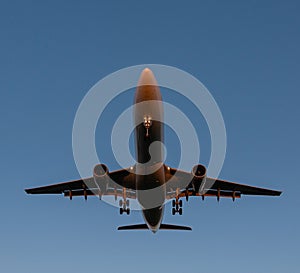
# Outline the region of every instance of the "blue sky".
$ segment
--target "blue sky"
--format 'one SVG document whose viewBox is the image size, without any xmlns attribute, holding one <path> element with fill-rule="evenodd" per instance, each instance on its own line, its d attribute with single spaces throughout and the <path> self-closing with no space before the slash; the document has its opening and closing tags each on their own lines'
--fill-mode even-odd
<svg viewBox="0 0 300 273">
<path fill-rule="evenodd" d="M 190 272 L 298 272 L 300 244 L 299 197 L 299 144 L 300 32 L 299 3 L 295 1 L 177 1 L 118 1 L 112 2 L 84 1 L 2 1 L 0 5 L 0 99 L 1 148 L 0 249 L 0 272 L 118 272 L 151 272 L 155 271 Z M 73 159 L 72 148 L 72 126 L 77 107 L 88 90 L 101 78 L 121 68 L 142 63 L 159 63 L 174 66 L 187 71 L 203 82 L 213 95 L 223 113 L 228 139 L 226 159 L 220 177 L 226 179 L 285 191 L 280 198 L 244 197 L 234 203 L 230 200 L 223 200 L 218 204 L 215 199 L 193 200 L 184 205 L 184 216 L 170 216 L 171 207 L 166 207 L 165 222 L 191 225 L 194 232 L 159 232 L 155 235 L 149 232 L 115 232 L 118 225 L 142 222 L 142 215 L 138 212 L 121 217 L 117 209 L 91 197 L 87 203 L 82 198 L 71 201 L 59 196 L 26 196 L 23 190 L 25 188 L 75 179 L 79 176 Z M 97 130 L 100 140 L 97 146 L 99 155 L 112 171 L 118 166 L 106 148 L 111 124 Z M 187 101 L 181 100 L 167 90 L 162 90 L 164 98 L 188 111 L 195 124 L 197 120 Z M 198 125 L 204 152 L 203 162 L 206 163 L 210 141 L 205 124 L 202 120 Z M 129 91 L 112 105 L 130 106 L 133 92 Z M 170 132 L 170 147 L 175 139 Z"/>
</svg>

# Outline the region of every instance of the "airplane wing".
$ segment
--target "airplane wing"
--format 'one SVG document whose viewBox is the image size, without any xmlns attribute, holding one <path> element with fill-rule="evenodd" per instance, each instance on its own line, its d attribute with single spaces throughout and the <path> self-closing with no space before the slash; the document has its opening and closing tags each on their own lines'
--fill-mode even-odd
<svg viewBox="0 0 300 273">
<path fill-rule="evenodd" d="M 238 192 L 245 195 L 255 195 L 274 196 L 279 196 L 283 192 L 279 191 L 262 188 L 251 186 L 223 180 L 210 178 L 206 178 L 206 182 L 211 183 L 213 184 L 211 188 L 213 190 L 217 190 L 219 189 L 223 191 Z"/>
<path fill-rule="evenodd" d="M 178 197 L 179 198 L 186 197 L 187 200 L 189 196 L 201 196 L 203 200 L 204 196 L 214 196 L 218 198 L 223 197 L 229 197 L 233 199 L 242 197 L 240 195 L 254 195 L 275 196 L 279 196 L 281 193 L 281 191 L 271 190 L 237 183 L 213 178 L 207 177 L 203 180 L 199 180 L 190 173 L 180 170 L 167 168 L 166 175 L 166 181 L 171 181 L 167 185 L 167 198 L 170 199 Z M 198 184 L 198 188 L 201 188 L 201 191 L 195 191 L 195 184 Z"/>
<path fill-rule="evenodd" d="M 35 188 L 25 189 L 26 193 L 31 194 L 64 194 L 64 196 L 72 198 L 74 196 L 84 196 L 86 199 L 88 195 L 99 195 L 100 198 L 103 195 L 112 195 L 116 197 L 119 196 L 124 196 L 124 188 L 126 188 L 126 197 L 134 199 L 136 198 L 135 187 L 135 174 L 132 173 L 125 169 L 115 171 L 108 174 L 110 179 L 103 178 L 97 181 L 97 184 L 93 177 L 87 178 L 66 182 L 39 187 Z"/>
</svg>

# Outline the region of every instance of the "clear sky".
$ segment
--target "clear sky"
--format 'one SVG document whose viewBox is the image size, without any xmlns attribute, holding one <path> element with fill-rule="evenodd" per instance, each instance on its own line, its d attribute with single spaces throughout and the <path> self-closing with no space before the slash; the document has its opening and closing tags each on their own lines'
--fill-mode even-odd
<svg viewBox="0 0 300 273">
<path fill-rule="evenodd" d="M 300 31 L 300 1 L 101 1 L 1 1 L 0 6 L 0 135 L 1 185 L 0 212 L 0 272 L 40 272 L 208 272 L 299 272 L 300 235 L 299 202 L 300 185 L 299 176 L 299 147 Z M 171 207 L 167 205 L 164 222 L 191 225 L 193 232 L 159 232 L 154 235 L 150 232 L 116 232 L 116 226 L 142 222 L 142 216 L 138 211 L 121 218 L 117 209 L 92 197 L 86 203 L 81 197 L 71 202 L 61 196 L 29 196 L 24 193 L 24 188 L 37 186 L 79 178 L 72 154 L 72 126 L 77 107 L 88 90 L 101 78 L 121 68 L 142 63 L 159 63 L 174 66 L 187 71 L 202 81 L 214 96 L 223 114 L 227 131 L 228 141 L 226 158 L 220 177 L 226 179 L 268 188 L 283 190 L 281 198 L 244 197 L 234 202 L 222 199 L 219 205 L 215 199 L 193 200 L 184 205 L 184 216 L 171 216 Z M 107 148 L 110 124 L 97 129 L 99 157 L 113 170 L 118 166 Z M 188 102 L 179 100 L 167 90 L 162 90 L 164 98 L 188 110 Z M 207 163 L 205 156 L 210 139 L 204 122 L 202 143 L 204 152 L 203 163 Z M 129 107 L 134 93 L 129 91 L 118 100 L 121 107 Z M 109 113 L 114 113 L 116 107 L 112 107 Z"/>
</svg>

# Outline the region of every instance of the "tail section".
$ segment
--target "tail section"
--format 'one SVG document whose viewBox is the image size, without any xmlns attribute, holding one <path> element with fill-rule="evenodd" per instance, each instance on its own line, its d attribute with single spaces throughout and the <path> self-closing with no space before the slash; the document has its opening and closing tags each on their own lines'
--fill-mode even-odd
<svg viewBox="0 0 300 273">
<path fill-rule="evenodd" d="M 159 229 L 162 230 L 192 230 L 192 228 L 191 227 L 175 225 L 167 224 L 161 224 Z M 122 226 L 118 227 L 118 230 L 148 230 L 148 226 L 145 224 L 134 224 L 136 225 Z"/>
</svg>

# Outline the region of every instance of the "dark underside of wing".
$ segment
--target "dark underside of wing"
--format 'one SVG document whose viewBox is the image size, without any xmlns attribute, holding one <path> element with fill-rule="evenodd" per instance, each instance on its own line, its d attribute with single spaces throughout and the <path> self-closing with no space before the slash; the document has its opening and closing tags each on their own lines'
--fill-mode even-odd
<svg viewBox="0 0 300 273">
<path fill-rule="evenodd" d="M 128 188 L 127 195 L 130 198 L 134 198 L 133 192 L 135 189 L 135 175 L 125 169 L 109 173 L 109 179 L 102 178 L 96 183 L 93 177 L 82 179 L 66 182 L 39 187 L 35 188 L 25 189 L 26 193 L 31 194 L 60 194 L 62 193 L 66 196 L 81 196 L 94 195 L 98 193 L 102 195 L 113 195 L 117 196 L 122 195 L 122 188 Z"/>
<path fill-rule="evenodd" d="M 243 195 L 250 195 L 273 196 L 280 196 L 282 192 L 274 190 L 257 187 L 223 180 L 206 177 L 203 179 L 199 179 L 195 177 L 190 173 L 180 170 L 171 168 L 166 170 L 166 181 L 171 181 L 167 183 L 167 187 L 169 194 L 169 198 L 173 198 L 177 196 L 183 197 L 184 196 L 188 197 L 189 196 L 209 196 L 226 197 L 239 198 Z M 198 192 L 195 188 L 200 189 Z M 180 190 L 178 193 L 178 189 Z"/>
<path fill-rule="evenodd" d="M 26 193 L 31 194 L 60 194 L 66 191 L 74 191 L 83 189 L 87 186 L 84 186 L 90 182 L 92 182 L 91 178 L 87 178 L 86 180 L 82 180 L 83 179 L 66 182 L 56 184 L 45 186 L 34 188 L 29 189 L 25 189 Z M 85 183 L 84 181 L 85 181 L 87 182 Z"/>
<path fill-rule="evenodd" d="M 212 185 L 210 189 L 213 190 L 219 190 L 233 192 L 239 192 L 240 194 L 249 195 L 257 195 L 274 196 L 278 196 L 283 192 L 279 191 L 256 187 L 227 181 L 223 180 L 208 178 L 207 177 L 207 182 L 211 183 Z"/>
</svg>

